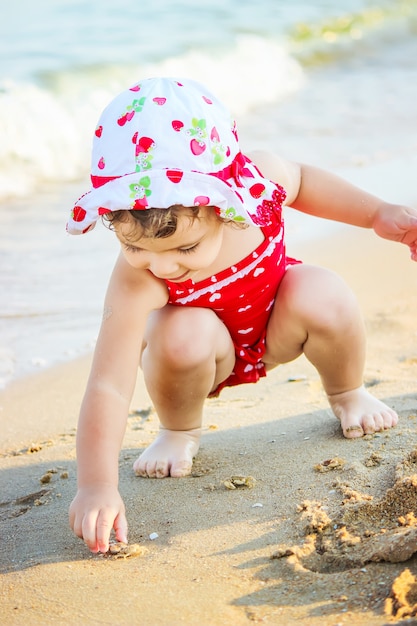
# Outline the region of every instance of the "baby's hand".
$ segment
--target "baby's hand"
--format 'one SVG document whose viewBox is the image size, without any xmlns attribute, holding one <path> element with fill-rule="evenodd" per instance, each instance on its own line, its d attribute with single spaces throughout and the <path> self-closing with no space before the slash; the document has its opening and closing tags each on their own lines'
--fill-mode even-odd
<svg viewBox="0 0 417 626">
<path fill-rule="evenodd" d="M 124 504 L 116 487 L 99 484 L 80 488 L 70 506 L 69 513 L 70 525 L 75 534 L 83 540 L 92 552 L 107 552 L 109 548 L 109 541 L 111 530 L 114 529 L 117 541 L 127 543 L 127 523 Z"/>
<path fill-rule="evenodd" d="M 417 261 L 417 210 L 409 207 L 384 203 L 378 211 L 375 216 L 373 224 L 374 231 L 380 236 L 387 239 L 400 242 L 409 246 L 412 260 Z"/>
</svg>

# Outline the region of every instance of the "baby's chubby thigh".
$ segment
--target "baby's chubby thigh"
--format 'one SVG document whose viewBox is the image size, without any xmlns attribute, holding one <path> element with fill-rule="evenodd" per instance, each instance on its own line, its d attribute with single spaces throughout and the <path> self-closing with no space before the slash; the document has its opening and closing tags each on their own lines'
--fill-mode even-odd
<svg viewBox="0 0 417 626">
<path fill-rule="evenodd" d="M 351 316 L 356 319 L 357 313 L 356 304 L 348 287 L 338 275 L 327 269 L 306 264 L 296 264 L 288 268 L 278 288 L 274 304 L 268 324 L 266 336 L 266 351 L 263 359 L 268 369 L 278 364 L 292 361 L 303 353 L 308 339 L 314 336 L 319 337 L 327 335 L 330 328 L 336 333 L 343 328 L 343 322 L 345 318 Z"/>
</svg>

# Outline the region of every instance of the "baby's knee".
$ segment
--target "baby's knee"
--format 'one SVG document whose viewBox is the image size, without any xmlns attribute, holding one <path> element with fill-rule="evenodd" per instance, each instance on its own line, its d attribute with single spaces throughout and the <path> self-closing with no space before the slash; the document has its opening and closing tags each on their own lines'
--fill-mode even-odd
<svg viewBox="0 0 417 626">
<path fill-rule="evenodd" d="M 214 327 L 212 318 L 214 315 L 212 311 L 198 308 L 169 307 L 169 310 L 164 312 L 148 334 L 146 338 L 146 346 L 153 357 L 163 359 L 165 365 L 177 368 L 193 368 L 215 356 L 213 350 L 214 345 L 212 328 Z"/>
<path fill-rule="evenodd" d="M 331 277 L 323 284 L 322 305 L 318 313 L 322 325 L 326 328 L 338 330 L 347 327 L 362 325 L 362 316 L 356 296 L 350 288 L 341 277 L 331 272 Z"/>
</svg>

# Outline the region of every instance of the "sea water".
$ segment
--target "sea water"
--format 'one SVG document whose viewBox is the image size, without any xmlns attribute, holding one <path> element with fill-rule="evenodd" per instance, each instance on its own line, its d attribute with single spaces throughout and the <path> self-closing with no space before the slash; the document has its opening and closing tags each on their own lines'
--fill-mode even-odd
<svg viewBox="0 0 417 626">
<path fill-rule="evenodd" d="M 417 0 L 348 0 L 323 0 L 314 4 L 299 0 L 290 3 L 279 0 L 190 0 L 142 2 L 138 0 L 37 0 L 17 0 L 2 7 L 0 33 L 0 384 L 91 350 L 97 334 L 105 288 L 118 250 L 114 236 L 101 227 L 84 237 L 69 237 L 65 232 L 66 217 L 77 197 L 87 190 L 92 133 L 101 110 L 112 97 L 141 78 L 158 75 L 194 78 L 206 84 L 228 105 L 237 119 L 243 149 L 269 148 L 287 157 L 331 168 L 388 199 L 417 204 L 417 191 L 414 186 L 417 158 Z M 299 218 L 291 232 L 293 216 L 288 215 L 289 235 L 317 237 L 317 224 Z"/>
</svg>

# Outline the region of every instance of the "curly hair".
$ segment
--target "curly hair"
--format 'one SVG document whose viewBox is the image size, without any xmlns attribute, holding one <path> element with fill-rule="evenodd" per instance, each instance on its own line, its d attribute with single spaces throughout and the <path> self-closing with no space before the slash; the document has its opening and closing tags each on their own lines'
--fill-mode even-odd
<svg viewBox="0 0 417 626">
<path fill-rule="evenodd" d="M 180 214 L 184 214 L 184 207 L 180 205 L 174 205 L 166 209 L 155 208 L 142 210 L 120 210 L 105 214 L 102 217 L 104 222 L 107 222 L 109 229 L 114 230 L 117 224 L 130 222 L 132 225 L 132 230 L 127 235 L 128 237 L 140 234 L 141 237 L 150 238 L 165 238 L 173 235 L 176 231 Z M 186 208 L 190 220 L 198 219 L 199 206 Z"/>
<path fill-rule="evenodd" d="M 191 224 L 195 219 L 199 219 L 200 206 L 186 207 L 179 205 L 173 205 L 165 209 L 155 208 L 140 210 L 120 210 L 104 214 L 102 216 L 103 221 L 109 229 L 114 230 L 117 225 L 121 223 L 131 223 L 132 229 L 123 235 L 129 239 L 141 237 L 150 238 L 164 238 L 169 237 L 177 231 L 178 219 L 181 215 L 185 214 L 189 217 Z M 206 207 L 213 209 L 213 214 L 217 220 L 223 223 L 232 223 L 231 221 L 220 217 L 214 207 Z M 241 227 L 247 226 L 234 223 L 232 224 Z"/>
</svg>

